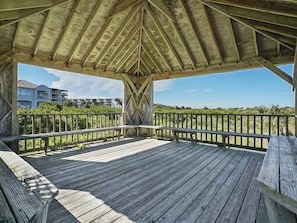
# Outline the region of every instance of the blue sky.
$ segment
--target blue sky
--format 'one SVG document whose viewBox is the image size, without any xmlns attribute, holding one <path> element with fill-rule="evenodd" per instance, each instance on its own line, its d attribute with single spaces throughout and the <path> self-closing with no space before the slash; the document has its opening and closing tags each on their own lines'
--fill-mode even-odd
<svg viewBox="0 0 297 223">
<path fill-rule="evenodd" d="M 277 105 L 281 107 L 286 106 L 294 106 L 294 94 L 291 86 L 274 74 L 265 68 L 248 70 L 225 73 L 174 79 L 155 82 L 154 87 L 155 91 L 154 96 L 154 102 L 168 105 L 179 106 L 186 106 L 194 108 L 201 108 L 205 107 L 214 108 L 220 107 L 224 108 L 237 107 L 252 107 L 262 105 L 266 106 Z M 103 97 L 122 98 L 123 87 L 121 82 L 109 79 L 78 74 L 39 67 L 19 64 L 18 79 L 26 80 L 39 85 L 42 84 L 52 87 L 68 90 L 69 98 L 98 98 Z M 279 68 L 291 75 L 293 69 L 293 65 L 279 66 Z"/>
</svg>

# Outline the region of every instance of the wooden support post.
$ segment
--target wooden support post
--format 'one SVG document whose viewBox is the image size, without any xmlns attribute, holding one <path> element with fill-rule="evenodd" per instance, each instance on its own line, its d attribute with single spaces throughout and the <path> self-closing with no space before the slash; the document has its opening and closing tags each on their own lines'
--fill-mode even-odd
<svg viewBox="0 0 297 223">
<path fill-rule="evenodd" d="M 132 125 L 153 125 L 153 88 L 152 75 L 149 76 L 141 82 L 140 82 L 138 78 L 131 77 L 127 75 L 123 75 L 124 90 L 123 109 L 124 116 L 123 117 L 123 124 Z M 136 130 L 129 128 L 127 136 L 136 136 Z M 146 131 L 145 129 L 141 129 L 140 131 Z M 140 136 L 143 133 L 139 132 Z"/>
<path fill-rule="evenodd" d="M 11 136 L 18 135 L 19 131 L 18 125 L 17 110 L 17 63 L 15 59 L 10 59 L 0 65 L 0 87 L 1 85 L 0 92 L 0 136 Z M 16 144 L 17 143 L 13 143 L 10 147 L 17 152 L 18 148 Z"/>
<path fill-rule="evenodd" d="M 297 138 L 297 42 L 296 40 L 296 44 L 294 60 L 293 78 L 293 89 L 295 92 L 295 135 Z"/>
</svg>

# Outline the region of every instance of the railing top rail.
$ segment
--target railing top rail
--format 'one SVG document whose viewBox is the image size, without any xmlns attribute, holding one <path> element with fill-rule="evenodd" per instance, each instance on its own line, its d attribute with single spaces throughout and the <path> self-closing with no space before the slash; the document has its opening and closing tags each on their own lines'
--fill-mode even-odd
<svg viewBox="0 0 297 223">
<path fill-rule="evenodd" d="M 19 114 L 19 116 L 43 116 L 50 115 L 50 116 L 57 115 L 105 115 L 120 114 L 120 115 L 124 113 L 118 112 L 106 112 L 104 113 L 42 113 L 44 114 L 40 113 L 34 113 L 30 114 L 32 113 L 26 114 Z"/>
<path fill-rule="evenodd" d="M 295 117 L 295 115 L 291 114 L 243 114 L 237 113 L 239 114 L 231 113 L 190 113 L 174 112 L 156 112 L 153 114 L 174 114 L 191 115 L 221 115 L 238 116 L 268 116 L 273 117 L 277 116 L 282 117 Z"/>
</svg>

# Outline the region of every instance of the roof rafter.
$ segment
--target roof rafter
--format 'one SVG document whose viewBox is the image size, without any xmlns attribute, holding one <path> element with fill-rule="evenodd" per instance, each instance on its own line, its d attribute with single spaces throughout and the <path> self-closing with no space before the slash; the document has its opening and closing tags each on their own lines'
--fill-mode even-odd
<svg viewBox="0 0 297 223">
<path fill-rule="evenodd" d="M 257 33 L 254 29 L 253 31 L 253 38 L 255 51 L 256 53 L 255 52 L 256 56 L 259 56 L 259 52 L 257 38 Z"/>
<path fill-rule="evenodd" d="M 260 30 L 261 30 L 277 34 L 280 34 L 289 37 L 293 38 L 297 38 L 297 30 L 285 27 L 282 27 L 265 23 L 259 22 L 254 22 L 254 27 Z"/>
<path fill-rule="evenodd" d="M 4 11 L 6 12 L 1 12 L 0 15 L 0 21 L 7 20 L 17 19 L 20 15 L 18 11 Z"/>
<path fill-rule="evenodd" d="M 231 33 L 231 38 L 233 42 L 233 44 L 235 48 L 237 59 L 239 62 L 240 60 L 240 53 L 238 49 L 237 42 L 235 38 L 235 35 L 232 23 L 232 21 L 229 17 L 228 19 L 228 25 L 230 28 L 232 35 Z"/>
<path fill-rule="evenodd" d="M 1 0 L 0 8 L 0 12 L 7 11 L 11 11 L 23 9 L 29 9 L 34 8 L 51 6 L 53 3 L 53 1 L 51 0 L 32 0 L 28 1 L 20 0 Z"/>
<path fill-rule="evenodd" d="M 117 5 L 113 14 L 113 16 L 117 14 L 134 5 L 141 2 L 141 0 L 124 0 L 122 1 Z"/>
<path fill-rule="evenodd" d="M 161 69 L 160 65 L 158 63 L 154 58 L 154 57 L 148 49 L 146 45 L 145 44 L 144 42 L 142 45 L 142 47 L 144 51 L 147 55 L 154 65 L 155 67 L 158 71 L 160 73 L 162 72 Z"/>
<path fill-rule="evenodd" d="M 294 48 L 293 48 L 289 45 L 283 42 L 271 35 L 267 33 L 255 28 L 251 23 L 246 20 L 242 19 L 232 15 L 228 14 L 228 10 L 225 7 L 207 2 L 204 0 L 199 0 L 200 2 L 209 7 L 212 8 L 217 11 L 222 13 L 223 14 L 244 25 L 270 39 L 276 42 L 278 42 L 282 45 L 291 50 L 294 51 Z"/>
<path fill-rule="evenodd" d="M 34 49 L 32 55 L 34 57 L 35 57 L 38 51 L 38 50 L 41 40 L 42 37 L 47 23 L 48 23 L 51 13 L 51 11 L 46 11 L 45 14 L 44 19 L 41 25 L 41 29 L 40 29 L 36 39 L 38 40 L 35 43 Z"/>
<path fill-rule="evenodd" d="M 160 34 L 167 46 L 173 54 L 181 70 L 182 68 L 183 70 L 183 64 L 173 45 L 171 41 L 169 40 L 168 36 L 158 20 L 156 16 L 152 10 L 151 11 L 151 7 L 148 7 L 148 10 L 147 10 L 154 23 L 158 30 Z"/>
<path fill-rule="evenodd" d="M 247 0 L 243 1 L 225 0 L 208 0 L 206 1 L 211 2 L 219 4 L 241 8 L 254 10 L 260 12 L 272 13 L 278 15 L 283 15 L 297 18 L 296 10 L 292 9 L 291 7 L 287 7 L 279 6 L 280 5 L 275 6 L 267 2 L 263 1 L 253 1 Z"/>
<path fill-rule="evenodd" d="M 98 11 L 103 1 L 104 0 L 98 0 L 95 7 L 94 8 L 91 13 L 89 17 L 88 18 L 87 22 L 85 23 L 83 28 L 80 33 L 72 47 L 68 56 L 68 63 L 70 63 L 73 58 L 74 55 L 77 49 L 81 42 L 81 40 L 86 33 L 86 32 L 88 29 L 94 18 L 94 17 Z"/>
<path fill-rule="evenodd" d="M 153 36 L 149 30 L 146 26 L 144 26 L 144 30 L 146 34 L 152 43 L 154 47 L 157 51 L 161 57 L 163 61 L 166 65 L 169 70 L 172 71 L 171 65 L 170 64 L 164 53 L 157 43 Z"/>
<path fill-rule="evenodd" d="M 293 76 L 292 74 L 293 78 L 293 88 L 296 92 L 297 90 L 296 91 L 297 87 L 297 39 L 296 42 L 296 46 L 294 56 L 294 61 Z"/>
<path fill-rule="evenodd" d="M 224 63 L 224 61 L 220 47 L 218 41 L 214 32 L 214 30 L 208 13 L 207 9 L 205 5 L 202 6 L 202 7 L 207 20 L 208 26 L 210 30 L 211 34 L 211 36 L 215 44 L 215 46 L 217 50 L 219 57 L 221 63 Z"/>
<path fill-rule="evenodd" d="M 109 61 L 107 62 L 105 66 L 106 66 L 106 70 L 108 70 L 113 62 L 115 61 L 118 56 L 119 53 L 129 44 L 131 39 L 135 36 L 138 31 L 139 31 L 140 27 L 139 23 L 138 22 L 125 38 L 118 48 L 114 51 L 110 57 Z"/>
<path fill-rule="evenodd" d="M 148 65 L 146 60 L 142 57 L 141 58 L 141 62 L 143 65 L 149 72 L 150 74 L 152 72 L 149 65 Z"/>
<path fill-rule="evenodd" d="M 271 24 L 276 25 L 282 26 L 290 28 L 297 29 L 297 19 L 281 15 L 275 15 L 273 14 L 256 11 L 246 9 L 230 7 L 228 9 L 228 14 L 239 17 L 249 19 L 267 23 Z"/>
<path fill-rule="evenodd" d="M 143 29 L 142 29 L 144 21 L 144 7 L 141 8 L 140 20 L 140 24 L 141 28 L 139 30 L 139 39 L 138 54 L 138 62 L 137 67 L 138 71 L 140 71 L 141 61 L 141 49 L 142 49 L 141 47 L 142 43 Z M 146 4 L 146 2 L 143 2 L 143 4 Z M 136 75 L 139 76 L 139 73 Z"/>
<path fill-rule="evenodd" d="M 50 10 L 52 8 L 62 4 L 66 3 L 71 0 L 53 0 L 54 3 L 51 6 L 45 7 L 34 9 L 30 9 L 23 11 L 25 12 L 20 12 L 20 16 L 16 19 L 6 21 L 2 22 L 0 22 L 0 28 L 3 27 L 5 27 L 12 24 L 16 23 L 21 20 L 29 16 L 36 15 L 34 14 L 39 14 L 46 11 Z"/>
<path fill-rule="evenodd" d="M 16 26 L 16 27 L 12 43 L 12 49 L 15 49 L 18 35 L 20 30 L 21 25 L 21 21 L 19 21 Z"/>
<path fill-rule="evenodd" d="M 112 20 L 111 18 L 109 19 L 107 19 L 107 20 L 104 24 L 100 31 L 99 32 L 96 36 L 96 37 L 93 41 L 91 47 L 90 46 L 88 50 L 85 54 L 82 60 L 82 66 L 86 66 L 85 65 L 87 61 L 90 56 L 90 55 L 95 48 L 100 39 L 107 28 L 110 24 Z"/>
<path fill-rule="evenodd" d="M 95 63 L 95 69 L 97 68 L 102 60 L 105 56 L 107 52 L 110 48 L 114 42 L 127 26 L 131 21 L 140 8 L 141 6 L 139 3 L 138 5 L 134 5 L 130 12 L 129 13 L 126 17 L 122 24 L 121 24 L 119 29 L 114 33 L 112 38 L 109 40 L 108 44 L 107 44 L 99 55 Z"/>
<path fill-rule="evenodd" d="M 206 50 L 202 47 L 202 44 L 200 40 L 200 36 L 196 29 L 194 28 L 194 24 L 190 16 L 190 12 L 185 0 L 180 0 L 182 6 L 185 13 L 185 16 L 188 21 L 190 25 L 190 27 L 194 35 L 196 43 L 197 43 L 202 53 L 203 60 L 205 61 L 206 65 L 210 65 L 209 64 L 206 54 Z"/>
<path fill-rule="evenodd" d="M 285 72 L 281 70 L 272 63 L 271 62 L 267 60 L 262 57 L 256 57 L 258 58 L 254 58 L 254 60 L 268 69 L 274 73 L 285 81 L 291 85 L 293 85 L 293 81 L 292 77 Z"/>
<path fill-rule="evenodd" d="M 129 73 L 127 72 L 135 65 L 137 66 L 138 61 L 138 54 L 137 52 L 139 51 L 136 51 L 136 54 L 134 50 L 135 56 L 134 54 L 134 58 L 133 56 L 126 65 L 124 71 L 125 73 Z M 136 70 L 137 68 L 136 66 Z"/>
<path fill-rule="evenodd" d="M 173 16 L 171 14 L 169 10 L 166 5 L 162 2 L 158 0 L 147 0 L 156 8 L 170 20 L 174 22 L 175 22 L 175 20 Z"/>
<path fill-rule="evenodd" d="M 116 71 L 117 72 L 119 71 L 128 60 L 135 51 L 137 49 L 138 43 L 136 40 L 135 43 L 132 45 L 130 47 L 122 56 L 122 58 L 118 61 L 117 66 L 118 67 Z"/>
<path fill-rule="evenodd" d="M 75 2 L 71 10 L 66 22 L 62 31 L 52 51 L 52 58 L 53 60 L 56 56 L 58 50 L 65 36 L 65 35 L 68 31 L 70 27 L 70 25 L 72 21 L 74 14 L 77 9 L 79 5 L 80 1 L 75 1 Z"/>
</svg>

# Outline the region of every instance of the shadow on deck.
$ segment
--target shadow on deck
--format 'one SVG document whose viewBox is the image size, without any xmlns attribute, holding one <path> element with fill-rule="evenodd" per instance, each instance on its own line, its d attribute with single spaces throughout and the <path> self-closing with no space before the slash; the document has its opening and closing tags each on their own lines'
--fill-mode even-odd
<svg viewBox="0 0 297 223">
<path fill-rule="evenodd" d="M 256 152 L 220 148 L 206 145 L 195 145 L 185 142 L 180 143 L 149 139 L 127 139 L 116 142 L 110 142 L 102 143 L 86 149 L 51 153 L 47 156 L 37 155 L 26 156 L 26 160 L 59 188 L 59 193 L 50 206 L 48 222 L 151 222 L 185 222 L 189 223 L 196 222 L 202 223 L 219 222 L 263 222 L 267 221 L 256 180 L 263 160 L 264 155 Z"/>
</svg>

